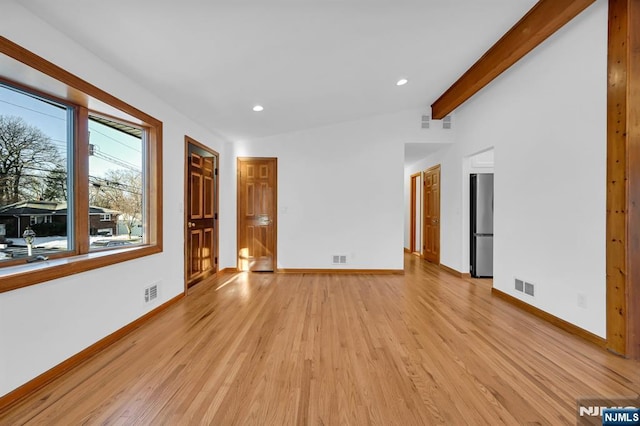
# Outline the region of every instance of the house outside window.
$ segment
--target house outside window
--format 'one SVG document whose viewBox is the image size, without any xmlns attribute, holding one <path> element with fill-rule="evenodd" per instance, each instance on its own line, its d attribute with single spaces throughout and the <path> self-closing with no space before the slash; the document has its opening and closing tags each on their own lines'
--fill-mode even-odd
<svg viewBox="0 0 640 426">
<path fill-rule="evenodd" d="M 100 221 L 111 221 L 111 214 L 100 214 Z"/>
</svg>

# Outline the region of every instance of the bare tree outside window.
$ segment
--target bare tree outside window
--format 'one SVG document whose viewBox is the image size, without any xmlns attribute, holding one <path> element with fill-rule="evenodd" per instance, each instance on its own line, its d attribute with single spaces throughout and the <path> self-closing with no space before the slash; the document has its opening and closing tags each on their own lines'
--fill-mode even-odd
<svg viewBox="0 0 640 426">
<path fill-rule="evenodd" d="M 126 229 L 129 241 L 133 239 L 133 232 L 142 222 L 143 207 L 142 192 L 142 178 L 141 173 L 131 170 L 122 169 L 118 170 L 111 169 L 106 171 L 102 180 L 96 180 L 92 185 L 90 204 L 114 210 L 120 212 L 119 221 Z"/>
<path fill-rule="evenodd" d="M 53 197 L 52 201 L 66 200 L 65 190 L 67 175 L 64 161 L 55 145 L 51 143 L 51 139 L 37 127 L 29 124 L 20 117 L 0 115 L 0 205 L 6 205 L 33 199 L 41 200 Z M 55 193 L 47 192 L 47 183 L 55 175 L 60 188 Z"/>
</svg>

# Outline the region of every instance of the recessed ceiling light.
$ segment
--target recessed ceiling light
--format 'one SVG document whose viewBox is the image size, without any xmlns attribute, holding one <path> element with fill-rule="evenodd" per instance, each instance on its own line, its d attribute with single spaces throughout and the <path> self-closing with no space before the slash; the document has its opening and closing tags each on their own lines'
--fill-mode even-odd
<svg viewBox="0 0 640 426">
<path fill-rule="evenodd" d="M 263 106 L 259 105 L 255 105 L 253 108 L 253 111 L 258 112 L 260 112 L 264 110 Z"/>
<path fill-rule="evenodd" d="M 398 86 L 402 86 L 408 83 L 408 80 L 405 78 L 401 78 L 403 79 L 398 80 L 396 84 Z"/>
</svg>

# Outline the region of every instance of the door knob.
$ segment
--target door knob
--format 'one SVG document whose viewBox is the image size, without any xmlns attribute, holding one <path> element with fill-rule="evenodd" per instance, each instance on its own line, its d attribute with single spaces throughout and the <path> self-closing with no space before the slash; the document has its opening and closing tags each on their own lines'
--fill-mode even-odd
<svg viewBox="0 0 640 426">
<path fill-rule="evenodd" d="M 260 226 L 266 226 L 271 224 L 272 222 L 269 217 L 268 215 L 258 215 L 257 219 Z"/>
</svg>

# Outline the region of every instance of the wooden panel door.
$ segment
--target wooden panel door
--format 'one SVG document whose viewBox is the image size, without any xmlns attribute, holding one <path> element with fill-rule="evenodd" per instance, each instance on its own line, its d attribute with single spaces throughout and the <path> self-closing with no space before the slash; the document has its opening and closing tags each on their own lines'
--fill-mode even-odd
<svg viewBox="0 0 640 426">
<path fill-rule="evenodd" d="M 277 158 L 238 158 L 238 269 L 242 271 L 274 271 L 276 262 L 276 229 L 277 219 L 276 215 L 277 201 Z"/>
<path fill-rule="evenodd" d="M 423 255 L 426 260 L 439 264 L 440 260 L 440 165 L 427 169 L 424 173 L 424 190 L 423 194 L 424 200 L 424 221 L 423 228 L 424 232 L 423 245 Z"/>
<path fill-rule="evenodd" d="M 187 185 L 185 209 L 186 215 L 186 241 L 185 260 L 187 289 L 203 279 L 216 273 L 218 268 L 217 252 L 218 248 L 218 237 L 217 222 L 218 218 L 217 205 L 218 193 L 217 195 L 218 154 L 193 140 L 188 137 L 186 141 L 187 161 Z"/>
</svg>

